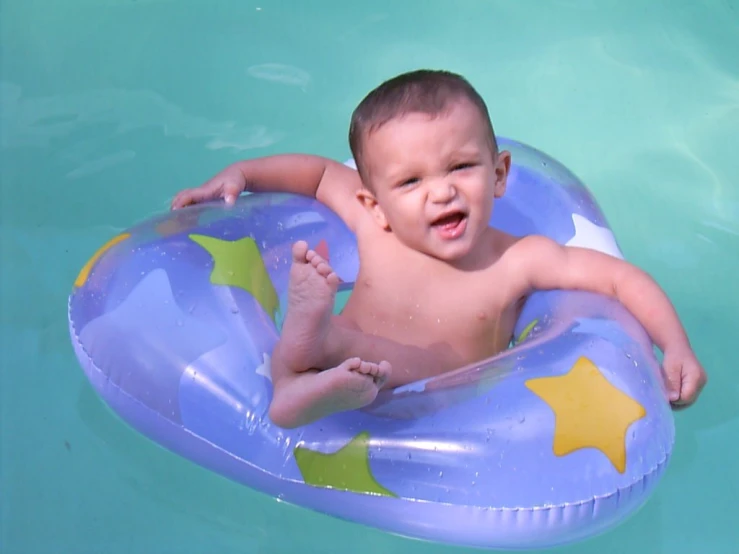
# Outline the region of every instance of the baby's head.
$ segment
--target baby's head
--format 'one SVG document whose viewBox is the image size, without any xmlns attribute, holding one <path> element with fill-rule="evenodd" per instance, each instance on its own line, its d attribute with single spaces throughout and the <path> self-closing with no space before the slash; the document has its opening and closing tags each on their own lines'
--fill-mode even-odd
<svg viewBox="0 0 739 554">
<path fill-rule="evenodd" d="M 385 124 L 411 114 L 423 114 L 432 119 L 446 114 L 455 106 L 461 103 L 467 103 L 473 107 L 485 129 L 491 154 L 495 156 L 498 150 L 495 135 L 486 104 L 483 99 L 470 83 L 461 76 L 451 72 L 440 70 L 417 70 L 399 75 L 383 83 L 369 93 L 356 108 L 352 116 L 349 132 L 349 141 L 351 150 L 360 175 L 367 186 L 372 186 L 366 159 L 366 139 Z"/>
<path fill-rule="evenodd" d="M 411 248 L 450 262 L 465 263 L 477 257 L 481 238 L 487 231 L 495 199 L 504 193 L 510 161 L 509 152 L 499 152 L 485 102 L 464 78 L 449 72 L 422 70 L 400 75 L 382 84 L 363 100 L 353 114 L 349 133 L 350 145 L 363 185 L 356 196 L 383 229 L 394 233 L 400 242 Z"/>
</svg>

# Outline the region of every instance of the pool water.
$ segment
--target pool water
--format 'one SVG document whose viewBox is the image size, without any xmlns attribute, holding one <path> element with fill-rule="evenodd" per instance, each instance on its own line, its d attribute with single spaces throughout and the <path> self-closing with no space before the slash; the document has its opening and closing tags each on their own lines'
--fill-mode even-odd
<svg viewBox="0 0 739 554">
<path fill-rule="evenodd" d="M 344 160 L 349 154 L 346 135 L 351 108 L 377 83 L 399 72 L 418 67 L 446 68 L 465 74 L 487 99 L 497 133 L 534 145 L 564 162 L 594 190 L 628 258 L 650 272 L 672 297 L 711 380 L 697 406 L 677 414 L 677 440 L 669 472 L 646 507 L 616 530 L 585 543 L 553 550 L 560 553 L 694 553 L 701 547 L 714 554 L 737 552 L 736 504 L 739 499 L 739 386 L 733 349 L 739 324 L 739 178 L 739 1 L 534 0 L 520 1 L 444 0 L 367 2 L 275 0 L 0 0 L 1 356 L 0 550 L 4 553 L 260 553 L 396 552 L 450 554 L 464 550 L 404 539 L 281 503 L 206 471 L 141 437 L 113 415 L 91 390 L 74 357 L 67 330 L 66 301 L 76 274 L 97 247 L 132 223 L 164 210 L 177 190 L 198 184 L 235 159 L 289 151 L 312 152 Z"/>
</svg>

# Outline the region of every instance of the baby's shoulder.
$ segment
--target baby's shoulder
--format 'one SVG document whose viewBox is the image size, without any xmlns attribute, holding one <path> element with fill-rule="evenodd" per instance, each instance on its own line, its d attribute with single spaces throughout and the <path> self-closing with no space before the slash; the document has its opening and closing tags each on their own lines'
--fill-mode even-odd
<svg viewBox="0 0 739 554">
<path fill-rule="evenodd" d="M 542 262 L 561 251 L 561 246 L 553 240 L 543 235 L 536 235 L 514 236 L 499 232 L 494 239 L 496 243 L 497 257 L 495 265 L 497 270 L 504 272 L 509 279 L 520 279 L 525 280 L 532 271 L 541 266 Z"/>
<path fill-rule="evenodd" d="M 357 227 L 365 220 L 367 211 L 361 204 L 357 196 L 358 191 L 362 189 L 362 183 L 358 173 L 354 168 L 336 161 L 327 159 L 325 170 L 318 185 L 315 197 L 334 211 L 353 232 L 357 232 Z"/>
<path fill-rule="evenodd" d="M 561 246 L 553 240 L 543 235 L 535 235 L 515 236 L 502 233 L 496 238 L 501 254 L 501 259 L 505 258 L 507 262 L 514 263 L 517 261 L 524 261 L 532 257 L 550 253 L 561 248 Z"/>
</svg>

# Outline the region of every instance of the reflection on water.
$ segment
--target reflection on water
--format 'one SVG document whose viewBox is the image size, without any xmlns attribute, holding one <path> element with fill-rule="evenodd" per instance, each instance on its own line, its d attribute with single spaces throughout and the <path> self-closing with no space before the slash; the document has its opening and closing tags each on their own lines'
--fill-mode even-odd
<svg viewBox="0 0 739 554">
<path fill-rule="evenodd" d="M 278 83 L 285 85 L 298 87 L 305 92 L 311 80 L 310 75 L 304 70 L 294 66 L 277 63 L 268 63 L 264 64 L 250 66 L 247 70 L 248 74 L 255 78 Z"/>
<path fill-rule="evenodd" d="M 232 121 L 217 122 L 201 116 L 190 114 L 153 91 L 141 90 L 106 89 L 91 90 L 73 94 L 36 97 L 24 96 L 20 85 L 2 79 L 0 87 L 0 123 L 2 130 L 0 145 L 4 148 L 17 148 L 25 146 L 48 147 L 51 140 L 65 137 L 82 127 L 97 124 L 114 124 L 113 133 L 121 134 L 148 127 L 160 128 L 165 137 L 176 136 L 208 139 L 206 147 L 213 149 L 228 148 L 243 150 L 268 146 L 279 140 L 280 134 L 260 124 L 245 125 Z M 78 147 L 80 152 L 89 147 L 91 143 L 87 142 Z M 67 146 L 67 153 L 77 147 L 73 144 Z"/>
</svg>

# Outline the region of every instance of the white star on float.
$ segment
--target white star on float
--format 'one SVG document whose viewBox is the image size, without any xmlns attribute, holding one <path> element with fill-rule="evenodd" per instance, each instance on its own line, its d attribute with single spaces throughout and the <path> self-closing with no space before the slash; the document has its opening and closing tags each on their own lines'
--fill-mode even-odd
<svg viewBox="0 0 739 554">
<path fill-rule="evenodd" d="M 578 214 L 572 214 L 572 218 L 575 229 L 575 234 L 566 244 L 566 246 L 571 246 L 587 248 L 605 253 L 612 256 L 621 259 L 625 259 L 617 244 L 613 233 L 610 229 L 596 225 L 586 218 Z"/>
<path fill-rule="evenodd" d="M 256 369 L 256 373 L 264 377 L 270 381 L 272 381 L 271 376 L 271 358 L 269 354 L 263 352 L 263 362 Z"/>
<path fill-rule="evenodd" d="M 228 337 L 223 330 L 209 324 L 181 309 L 174 296 L 166 269 L 158 268 L 147 273 L 119 305 L 88 323 L 80 333 L 80 340 L 90 349 L 93 357 L 99 356 L 114 369 L 121 371 L 125 368 L 136 368 L 136 374 L 131 376 L 131 370 L 124 374 L 131 380 L 155 379 L 181 375 L 179 360 L 190 362 L 226 343 Z M 101 350 L 108 345 L 116 349 L 115 357 Z"/>
<path fill-rule="evenodd" d="M 425 391 L 426 384 L 432 379 L 428 379 L 420 380 L 396 387 L 391 394 L 399 394 L 407 392 L 416 392 L 420 393 Z"/>
</svg>

